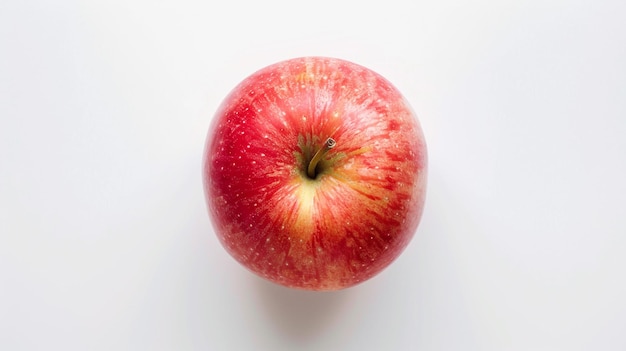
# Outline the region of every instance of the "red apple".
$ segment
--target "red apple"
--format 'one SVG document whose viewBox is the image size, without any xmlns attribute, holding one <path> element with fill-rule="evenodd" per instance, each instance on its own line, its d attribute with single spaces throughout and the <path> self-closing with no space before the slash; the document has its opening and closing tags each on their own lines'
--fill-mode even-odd
<svg viewBox="0 0 626 351">
<path fill-rule="evenodd" d="M 425 198 L 427 157 L 425 141 L 418 121 L 407 102 L 393 85 L 375 72 L 354 63 L 332 58 L 311 57 L 288 60 L 264 68 L 245 79 L 224 100 L 214 118 L 208 134 L 203 162 L 203 177 L 206 200 L 216 233 L 226 250 L 240 263 L 261 277 L 285 286 L 313 290 L 336 290 L 352 286 L 377 274 L 399 256 L 413 236 L 419 223 Z"/>
</svg>

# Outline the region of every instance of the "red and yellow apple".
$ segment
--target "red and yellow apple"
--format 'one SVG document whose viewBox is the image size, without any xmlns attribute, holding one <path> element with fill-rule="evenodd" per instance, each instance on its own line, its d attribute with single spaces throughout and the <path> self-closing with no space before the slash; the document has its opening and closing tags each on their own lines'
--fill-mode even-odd
<svg viewBox="0 0 626 351">
<path fill-rule="evenodd" d="M 203 180 L 208 210 L 218 237 L 225 248 L 238 262 L 260 276 L 284 286 L 313 290 L 335 290 L 349 287 L 373 277 L 400 255 L 413 236 L 419 223 L 425 199 L 427 158 L 426 146 L 419 122 L 406 100 L 392 84 L 377 73 L 354 63 L 332 58 L 310 57 L 289 60 L 266 67 L 246 78 L 224 100 L 213 119 L 207 138 L 203 162 Z"/>
</svg>

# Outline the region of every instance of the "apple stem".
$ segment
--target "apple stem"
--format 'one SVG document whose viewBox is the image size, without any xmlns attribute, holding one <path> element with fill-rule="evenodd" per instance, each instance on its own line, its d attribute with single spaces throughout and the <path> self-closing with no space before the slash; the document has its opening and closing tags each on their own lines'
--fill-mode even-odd
<svg viewBox="0 0 626 351">
<path fill-rule="evenodd" d="M 307 172 L 308 177 L 312 179 L 316 178 L 316 172 L 315 172 L 317 165 L 324 155 L 331 149 L 336 146 L 336 142 L 333 138 L 328 138 L 325 142 L 323 147 L 318 150 L 315 154 L 311 160 L 308 165 Z"/>
</svg>

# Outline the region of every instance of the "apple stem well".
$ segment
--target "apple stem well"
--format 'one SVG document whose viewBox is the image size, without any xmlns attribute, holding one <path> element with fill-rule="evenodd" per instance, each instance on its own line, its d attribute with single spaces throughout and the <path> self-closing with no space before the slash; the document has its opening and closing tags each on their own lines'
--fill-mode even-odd
<svg viewBox="0 0 626 351">
<path fill-rule="evenodd" d="M 328 138 L 325 142 L 323 147 L 316 152 L 311 160 L 308 165 L 307 172 L 308 177 L 312 179 L 316 178 L 316 168 L 319 162 L 327 152 L 331 149 L 336 146 L 336 141 L 332 138 Z"/>
</svg>

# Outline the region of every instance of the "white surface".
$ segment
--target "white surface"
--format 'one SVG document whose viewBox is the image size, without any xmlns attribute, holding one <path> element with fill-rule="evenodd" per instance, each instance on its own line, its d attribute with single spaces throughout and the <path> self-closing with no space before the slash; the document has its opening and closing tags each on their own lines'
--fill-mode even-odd
<svg viewBox="0 0 626 351">
<path fill-rule="evenodd" d="M 4 1 L 0 5 L 0 350 L 625 350 L 626 342 L 626 6 L 623 1 L 389 1 L 369 5 L 336 1 L 278 2 L 147 1 Z M 226 94 L 245 76 L 275 61 L 306 55 L 334 56 L 360 63 L 386 76 L 402 91 L 419 115 L 429 144 L 430 173 L 427 205 L 417 236 L 399 260 L 375 279 L 344 292 L 319 294 L 288 290 L 261 281 L 236 264 L 219 245 L 206 215 L 200 176 L 201 151 L 212 114 Z"/>
</svg>

